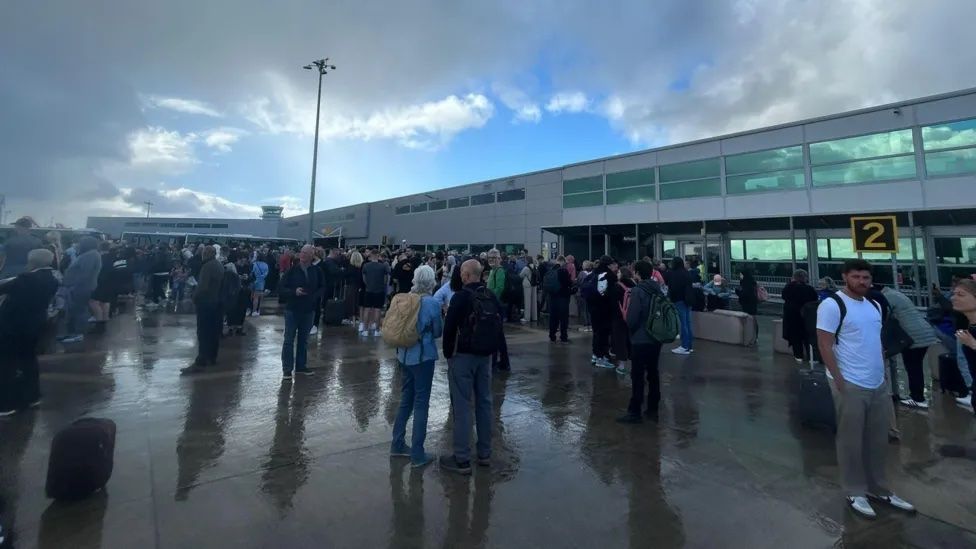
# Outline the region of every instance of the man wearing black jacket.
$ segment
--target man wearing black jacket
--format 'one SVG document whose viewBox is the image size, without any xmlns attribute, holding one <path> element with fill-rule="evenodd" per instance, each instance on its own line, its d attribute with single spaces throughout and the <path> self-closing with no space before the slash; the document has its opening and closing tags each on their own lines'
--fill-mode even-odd
<svg viewBox="0 0 976 549">
<path fill-rule="evenodd" d="M 181 370 L 181 375 L 187 375 L 202 372 L 206 366 L 212 366 L 216 364 L 220 338 L 223 324 L 223 313 L 221 303 L 221 292 L 224 270 L 220 263 L 216 258 L 216 248 L 208 245 L 203 248 L 201 255 L 202 264 L 198 278 L 198 285 L 193 295 L 197 324 L 198 354 L 194 362 L 189 366 Z"/>
<path fill-rule="evenodd" d="M 299 253 L 299 263 L 287 271 L 279 282 L 279 295 L 286 301 L 285 312 L 285 330 L 281 356 L 284 380 L 291 380 L 293 370 L 296 374 L 313 375 L 306 365 L 307 359 L 307 342 L 313 323 L 314 317 L 324 291 L 324 278 L 321 269 L 312 265 L 314 247 L 306 244 Z"/>
<path fill-rule="evenodd" d="M 557 275 L 559 283 L 559 291 L 549 295 L 549 338 L 552 343 L 556 343 L 556 333 L 558 328 L 561 343 L 569 343 L 567 331 L 569 320 L 569 304 L 573 286 L 569 272 L 565 269 L 566 260 L 562 255 L 556 258 L 556 264 L 550 269 L 557 269 Z"/>
<path fill-rule="evenodd" d="M 693 333 L 691 320 L 693 287 L 694 282 L 693 275 L 686 270 L 684 260 L 679 257 L 672 259 L 671 270 L 664 274 L 665 280 L 668 287 L 668 297 L 677 310 L 680 324 L 680 332 L 681 346 L 671 350 L 673 354 L 688 355 L 693 352 Z"/>
<path fill-rule="evenodd" d="M 453 425 L 453 455 L 440 457 L 439 464 L 441 468 L 466 475 L 471 474 L 470 451 L 471 422 L 470 411 L 474 400 L 477 437 L 477 463 L 482 466 L 490 466 L 492 422 L 492 405 L 490 356 L 474 354 L 470 343 L 471 328 L 468 324 L 476 294 L 483 293 L 494 302 L 496 312 L 501 312 L 501 304 L 481 281 L 483 269 L 479 261 L 473 259 L 464 262 L 460 268 L 464 288 L 455 294 L 449 305 L 444 324 L 443 341 L 444 358 L 448 360 L 450 388 L 454 418 Z M 501 330 L 500 315 L 496 322 Z"/>
</svg>

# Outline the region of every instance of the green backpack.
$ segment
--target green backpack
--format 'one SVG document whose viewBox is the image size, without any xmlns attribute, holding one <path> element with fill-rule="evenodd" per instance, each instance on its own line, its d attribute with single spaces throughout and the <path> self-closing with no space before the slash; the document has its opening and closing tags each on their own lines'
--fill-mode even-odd
<svg viewBox="0 0 976 549">
<path fill-rule="evenodd" d="M 649 336 L 655 341 L 662 344 L 673 342 L 679 333 L 679 320 L 676 308 L 672 302 L 665 296 L 657 292 L 650 292 L 649 294 L 651 299 L 650 312 L 647 319 L 645 328 Z"/>
</svg>

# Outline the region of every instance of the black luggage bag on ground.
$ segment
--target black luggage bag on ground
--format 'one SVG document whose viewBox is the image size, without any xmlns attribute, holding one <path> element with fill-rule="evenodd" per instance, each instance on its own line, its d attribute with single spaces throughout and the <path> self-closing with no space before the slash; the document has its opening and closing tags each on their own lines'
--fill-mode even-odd
<svg viewBox="0 0 976 549">
<path fill-rule="evenodd" d="M 48 497 L 58 500 L 76 500 L 84 498 L 104 487 L 110 478 L 113 470 L 116 426 L 112 420 L 96 418 L 81 418 L 56 434 L 52 442 L 46 482 L 46 493 Z"/>
<path fill-rule="evenodd" d="M 800 370 L 800 391 L 798 397 L 798 413 L 801 424 L 805 426 L 825 426 L 835 432 L 837 428 L 836 419 L 836 413 L 829 383 L 825 370 L 812 368 Z"/>
<path fill-rule="evenodd" d="M 951 355 L 947 353 L 942 354 L 938 357 L 939 373 L 939 381 L 941 393 L 951 392 L 958 396 L 967 394 L 968 390 L 965 385 L 964 379 L 959 369 L 957 360 Z"/>
<path fill-rule="evenodd" d="M 342 322 L 345 317 L 346 308 L 345 299 L 345 285 L 334 289 L 334 296 L 326 301 L 323 308 L 322 323 L 327 326 L 341 326 Z"/>
</svg>

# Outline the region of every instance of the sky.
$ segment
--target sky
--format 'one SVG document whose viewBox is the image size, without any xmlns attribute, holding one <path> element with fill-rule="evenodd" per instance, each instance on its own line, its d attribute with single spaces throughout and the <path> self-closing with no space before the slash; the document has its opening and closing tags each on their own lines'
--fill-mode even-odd
<svg viewBox="0 0 976 549">
<path fill-rule="evenodd" d="M 83 2 L 37 0 L 0 5 L 0 185 L 9 219 L 29 214 L 42 224 L 83 225 L 89 215 L 144 215 L 148 200 L 154 216 L 257 217 L 261 205 L 282 205 L 287 215 L 307 211 L 314 134 L 317 74 L 301 66 L 324 56 L 337 66 L 323 81 L 316 210 L 428 191 L 633 151 L 976 86 L 976 50 L 969 42 L 976 3 L 969 0 L 790 0 L 522 1 L 416 0 L 412 1 L 90 0 Z"/>
</svg>

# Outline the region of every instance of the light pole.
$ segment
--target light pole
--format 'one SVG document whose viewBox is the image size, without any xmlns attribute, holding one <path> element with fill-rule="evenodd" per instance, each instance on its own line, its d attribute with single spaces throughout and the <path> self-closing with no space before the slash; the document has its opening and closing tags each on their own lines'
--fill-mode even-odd
<svg viewBox="0 0 976 549">
<path fill-rule="evenodd" d="M 319 74 L 314 141 L 313 156 L 309 209 L 308 244 L 313 244 L 314 210 L 317 160 L 319 125 L 321 99 L 322 77 L 328 73 L 328 70 L 335 70 L 336 66 L 328 64 L 328 58 L 313 61 L 313 62 L 302 67 L 307 70 L 313 70 L 313 68 L 317 68 Z"/>
</svg>

